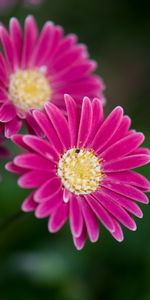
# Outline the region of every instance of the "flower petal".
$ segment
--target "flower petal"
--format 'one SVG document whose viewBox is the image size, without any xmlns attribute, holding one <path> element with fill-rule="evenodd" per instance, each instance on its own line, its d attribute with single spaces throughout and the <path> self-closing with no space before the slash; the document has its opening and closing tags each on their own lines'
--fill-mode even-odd
<svg viewBox="0 0 150 300">
<path fill-rule="evenodd" d="M 4 122 L 5 123 L 10 121 L 15 118 L 16 114 L 16 110 L 14 106 L 9 102 L 7 102 L 3 104 L 0 108 L 0 122 Z"/>
<path fill-rule="evenodd" d="M 136 168 L 144 165 L 150 162 L 150 156 L 148 155 L 144 155 L 141 154 L 137 155 L 131 155 L 126 157 L 120 158 L 116 160 L 107 162 L 103 162 L 103 166 L 104 172 L 108 172 L 106 173 L 113 172 L 119 172 L 128 170 Z"/>
<path fill-rule="evenodd" d="M 67 111 L 68 119 L 68 126 L 70 134 L 71 144 L 72 147 L 75 147 L 77 142 L 77 138 L 78 126 L 79 116 L 76 104 L 71 96 L 67 94 L 65 94 L 64 97 L 65 102 Z"/>
<path fill-rule="evenodd" d="M 49 159 L 53 161 L 57 161 L 58 160 L 58 156 L 56 152 L 55 152 L 53 147 L 46 141 L 41 138 L 37 137 L 38 136 L 29 135 L 25 135 L 23 138 L 24 143 L 30 147 L 30 149 L 34 150 L 36 152 L 42 156 Z"/>
<path fill-rule="evenodd" d="M 65 149 L 67 149 L 70 147 L 71 143 L 70 139 L 70 135 L 67 122 L 66 119 L 63 114 L 56 106 L 51 103 L 46 103 L 45 105 L 45 109 L 48 116 L 52 124 L 53 125 L 60 140 Z"/>
<path fill-rule="evenodd" d="M 62 203 L 55 209 L 50 218 L 48 224 L 48 230 L 53 233 L 58 231 L 62 228 L 66 221 L 68 217 L 69 211 L 68 204 L 67 204 L 63 202 L 64 203 Z"/>
<path fill-rule="evenodd" d="M 17 166 L 12 162 L 8 162 L 7 164 L 6 162 L 5 168 L 7 171 L 18 174 L 24 174 L 25 171 L 27 171 L 23 168 Z"/>
<path fill-rule="evenodd" d="M 26 169 L 37 170 L 45 171 L 49 171 L 54 170 L 54 165 L 48 160 L 36 154 L 32 153 L 27 153 L 25 154 L 21 154 L 15 157 L 14 162 L 17 166 L 22 167 Z"/>
<path fill-rule="evenodd" d="M 80 121 L 78 133 L 77 147 L 81 148 L 85 145 L 90 133 L 92 124 L 92 116 L 93 118 L 92 111 L 92 107 L 90 99 L 88 97 L 84 97 L 81 111 Z"/>
<path fill-rule="evenodd" d="M 71 231 L 73 236 L 78 237 L 81 235 L 83 227 L 83 219 L 80 206 L 78 199 L 75 195 L 72 194 L 72 196 L 70 200 L 70 209 L 69 213 L 70 217 L 70 225 Z"/>
<path fill-rule="evenodd" d="M 21 65 L 23 69 L 29 67 L 30 65 L 30 61 L 33 51 L 37 39 L 38 33 L 37 25 L 35 20 L 34 17 L 30 16 L 28 16 L 25 21 L 24 37 L 22 53 L 22 61 Z"/>
<path fill-rule="evenodd" d="M 133 151 L 139 147 L 144 140 L 144 135 L 141 133 L 135 133 L 130 135 L 129 135 L 121 139 L 117 142 L 109 147 L 104 152 L 100 154 L 103 159 L 107 161 L 112 160 L 113 157 L 113 160 L 119 157 L 121 157 L 129 154 Z"/>
<path fill-rule="evenodd" d="M 129 186 L 129 184 L 139 188 L 145 191 L 150 191 L 150 183 L 148 179 L 147 179 L 142 175 L 136 172 L 132 171 L 125 171 L 123 172 L 109 173 L 108 177 L 112 180 L 122 183 L 122 182 L 128 184 Z"/>
<path fill-rule="evenodd" d="M 52 177 L 47 181 L 36 191 L 34 195 L 34 199 L 36 202 L 40 202 L 47 201 L 50 199 L 59 192 L 61 188 L 61 184 L 60 180 L 56 177 Z"/>
<path fill-rule="evenodd" d="M 50 216 L 51 214 L 57 207 L 58 206 L 63 202 L 62 195 L 62 191 L 59 191 L 57 194 L 53 195 L 54 196 L 50 198 L 50 199 L 39 204 L 38 205 L 35 212 L 35 216 L 38 218 L 44 218 Z"/>
<path fill-rule="evenodd" d="M 31 212 L 35 210 L 37 206 L 37 204 L 38 203 L 34 202 L 33 197 L 33 193 L 29 195 L 23 202 L 21 208 L 24 212 Z"/>
<path fill-rule="evenodd" d="M 10 39 L 9 35 L 7 31 L 3 25 L 0 25 L 0 38 L 4 51 L 9 72 L 12 72 L 14 69 L 14 57 L 12 43 Z"/>
<path fill-rule="evenodd" d="M 65 153 L 64 152 L 64 149 L 54 129 L 45 114 L 40 111 L 36 110 L 32 112 L 35 119 L 45 134 L 48 139 L 52 144 L 56 151 L 57 152 L 61 154 Z"/>
<path fill-rule="evenodd" d="M 82 212 L 86 226 L 88 234 L 89 237 L 91 242 L 96 242 L 98 240 L 99 236 L 99 227 L 96 216 L 95 215 L 91 209 L 88 204 L 83 197 L 79 197 L 80 204 L 81 206 Z"/>
<path fill-rule="evenodd" d="M 75 246 L 77 250 L 79 250 L 83 249 L 84 245 L 85 245 L 86 237 L 87 232 L 85 227 L 84 225 L 82 232 L 80 236 L 78 237 L 73 236 L 73 241 Z"/>
<path fill-rule="evenodd" d="M 123 195 L 127 197 L 137 201 L 143 203 L 147 204 L 149 201 L 148 202 L 148 197 L 141 191 L 137 188 L 127 184 L 113 181 L 114 180 L 106 179 L 101 185 L 101 186 L 106 188 L 106 189 L 114 191 L 119 194 Z"/>
<path fill-rule="evenodd" d="M 136 224 L 135 222 L 130 216 L 122 207 L 118 205 L 112 200 L 110 196 L 105 194 L 101 191 L 94 194 L 94 195 L 99 202 L 104 206 L 107 211 L 111 214 L 121 223 L 126 227 L 131 230 L 135 231 L 136 229 Z"/>
<path fill-rule="evenodd" d="M 15 117 L 15 118 L 5 124 L 5 137 L 10 138 L 20 130 L 22 126 L 22 120 L 21 120 L 17 117 Z"/>
<path fill-rule="evenodd" d="M 113 218 L 114 228 L 115 228 L 113 232 L 111 234 L 118 242 L 122 242 L 124 238 L 123 232 L 119 223 L 120 222 L 117 222 L 113 217 L 112 220 Z"/>
<path fill-rule="evenodd" d="M 105 228 L 111 232 L 114 231 L 114 227 L 111 217 L 108 213 L 103 207 L 100 203 L 101 202 L 95 201 L 97 200 L 93 197 L 89 195 L 85 197 L 86 199 L 86 200 L 91 208 L 94 212 L 95 214 L 103 225 L 104 225 Z"/>
<path fill-rule="evenodd" d="M 102 189 L 105 194 L 105 196 L 109 195 L 112 199 L 115 202 L 120 206 L 124 208 L 128 211 L 136 216 L 136 217 L 141 218 L 143 217 L 143 214 L 139 206 L 133 201 L 125 196 L 122 195 L 110 190 L 106 189 L 103 186 L 103 189 Z"/>
<path fill-rule="evenodd" d="M 109 115 L 105 120 L 97 132 L 97 133 L 92 142 L 91 146 L 94 147 L 94 150 L 98 151 L 107 144 L 110 139 L 114 134 L 118 128 L 121 122 L 123 114 L 123 111 L 121 107 L 116 107 Z"/>
<path fill-rule="evenodd" d="M 17 19 L 13 17 L 10 20 L 10 34 L 13 50 L 14 56 L 14 60 L 15 66 L 16 68 L 20 66 L 21 58 L 21 54 L 23 42 L 22 31 L 21 27 Z"/>
<path fill-rule="evenodd" d="M 23 188 L 29 188 L 27 189 L 33 188 L 37 188 L 44 183 L 49 180 L 50 176 L 52 176 L 53 173 L 44 171 L 43 172 L 39 171 L 41 172 L 33 171 L 29 171 L 31 172 L 28 172 L 21 176 L 18 181 L 18 185 Z"/>
</svg>

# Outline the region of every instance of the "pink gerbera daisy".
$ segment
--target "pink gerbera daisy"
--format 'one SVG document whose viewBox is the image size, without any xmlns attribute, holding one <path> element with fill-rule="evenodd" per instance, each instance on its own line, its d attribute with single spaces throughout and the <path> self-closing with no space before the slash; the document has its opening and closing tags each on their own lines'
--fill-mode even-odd
<svg viewBox="0 0 150 300">
<path fill-rule="evenodd" d="M 20 129 L 22 124 L 22 119 L 26 118 L 28 110 L 35 108 L 43 109 L 44 103 L 49 101 L 57 105 L 62 109 L 65 109 L 63 94 L 68 93 L 75 97 L 77 103 L 80 107 L 83 95 L 88 95 L 89 97 L 102 96 L 104 86 L 100 77 L 92 74 L 96 67 L 95 61 L 90 60 L 88 54 L 86 47 L 82 44 L 78 44 L 76 36 L 72 34 L 64 36 L 62 27 L 56 26 L 51 22 L 46 22 L 40 34 L 39 35 L 37 25 L 32 15 L 25 19 L 24 34 L 17 19 L 13 18 L 10 21 L 9 33 L 2 24 L 0 27 L 0 37 L 4 54 L 0 53 L 0 122 L 3 123 L 5 136 L 9 137 Z"/>
<path fill-rule="evenodd" d="M 148 204 L 148 199 L 144 192 L 150 191 L 150 182 L 144 177 L 131 169 L 144 165 L 150 161 L 150 151 L 145 148 L 139 148 L 144 139 L 144 135 L 133 130 L 129 130 L 130 124 L 130 118 L 123 115 L 123 109 L 117 106 L 104 120 L 102 104 L 96 97 L 93 101 L 86 97 L 83 100 L 81 110 L 77 109 L 77 105 L 71 96 L 65 94 L 65 100 L 67 113 L 67 117 L 64 116 L 60 109 L 51 103 L 45 104 L 45 113 L 37 110 L 33 110 L 33 116 L 38 123 L 46 138 L 33 135 L 13 135 L 12 141 L 26 150 L 26 152 L 15 157 L 14 160 L 6 165 L 6 169 L 10 171 L 21 175 L 18 182 L 19 186 L 23 188 L 33 188 L 34 190 L 23 203 L 22 210 L 26 212 L 35 211 L 35 216 L 39 218 L 49 217 L 48 226 L 49 232 L 55 232 L 59 230 L 69 217 L 71 231 L 76 249 L 81 249 L 84 245 L 87 233 L 92 242 L 98 241 L 99 233 L 99 228 L 98 219 L 102 223 L 116 240 L 123 241 L 123 233 L 120 224 L 131 230 L 136 230 L 136 224 L 131 215 L 141 218 L 142 212 L 137 202 Z"/>
</svg>

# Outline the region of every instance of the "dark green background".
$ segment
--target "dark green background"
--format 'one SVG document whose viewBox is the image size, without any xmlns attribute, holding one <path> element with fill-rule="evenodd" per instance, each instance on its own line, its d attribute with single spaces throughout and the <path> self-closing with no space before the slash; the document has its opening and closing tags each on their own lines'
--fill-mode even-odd
<svg viewBox="0 0 150 300">
<path fill-rule="evenodd" d="M 138 228 L 136 232 L 125 231 L 125 239 L 123 243 L 117 243 L 102 227 L 101 237 L 96 244 L 86 243 L 86 247 L 80 252 L 76 251 L 72 242 L 68 224 L 65 228 L 55 235 L 49 234 L 47 230 L 47 220 L 36 220 L 32 214 L 25 214 L 9 222 L 9 217 L 18 213 L 20 209 L 20 205 L 27 192 L 19 189 L 16 184 L 16 177 L 2 170 L 3 178 L 0 187 L 0 220 L 1 224 L 7 220 L 7 225 L 0 233 L 0 300 L 37 300 L 41 299 L 64 300 L 93 300 L 97 299 L 126 300 L 150 300 L 150 206 L 143 207 L 144 216 L 143 220 L 137 220 Z M 146 134 L 146 140 L 145 145 L 150 146 L 150 91 L 149 87 L 150 69 L 149 49 L 150 20 L 149 1 L 95 1 L 80 0 L 51 1 L 47 0 L 40 8 L 26 9 L 19 4 L 8 14 L 0 18 L 7 26 L 10 16 L 15 15 L 23 23 L 25 16 L 30 13 L 34 14 L 40 27 L 46 20 L 50 19 L 64 27 L 66 33 L 75 32 L 79 37 L 79 41 L 87 44 L 92 58 L 98 60 L 99 65 L 98 72 L 103 78 L 107 87 L 106 94 L 107 102 L 106 111 L 108 112 L 116 105 L 123 105 L 125 112 L 133 118 L 132 126 Z M 141 168 L 141 172 L 150 178 L 150 166 Z M 10 143 L 9 147 L 13 150 Z"/>
</svg>

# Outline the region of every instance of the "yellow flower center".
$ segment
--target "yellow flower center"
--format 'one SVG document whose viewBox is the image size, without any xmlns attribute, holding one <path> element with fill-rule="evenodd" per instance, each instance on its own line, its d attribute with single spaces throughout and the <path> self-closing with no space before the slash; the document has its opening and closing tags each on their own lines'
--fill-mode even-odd
<svg viewBox="0 0 150 300">
<path fill-rule="evenodd" d="M 57 170 L 57 174 L 61 179 L 63 186 L 68 190 L 73 193 L 77 195 L 84 194 L 89 194 L 94 192 L 98 189 L 100 182 L 102 182 L 103 175 L 101 169 L 100 162 L 97 156 L 91 151 L 90 151 L 83 149 L 79 149 L 73 148 L 64 153 L 64 154 L 59 161 Z"/>
<path fill-rule="evenodd" d="M 28 109 L 35 108 L 42 108 L 45 102 L 47 102 L 50 98 L 52 91 L 48 80 L 46 76 L 44 71 L 41 69 L 35 69 L 33 70 L 18 70 L 10 76 L 10 81 L 8 90 L 9 96 L 10 98 L 17 107 L 24 111 L 27 111 Z"/>
</svg>

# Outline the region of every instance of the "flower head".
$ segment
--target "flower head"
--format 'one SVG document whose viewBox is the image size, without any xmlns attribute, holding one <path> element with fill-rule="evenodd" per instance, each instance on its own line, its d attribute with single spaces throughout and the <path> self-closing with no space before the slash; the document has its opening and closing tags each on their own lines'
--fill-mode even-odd
<svg viewBox="0 0 150 300">
<path fill-rule="evenodd" d="M 54 104 L 50 103 L 45 104 L 45 113 L 37 110 L 33 110 L 33 116 L 43 132 L 43 138 L 35 135 L 14 135 L 12 139 L 18 145 L 25 149 L 26 152 L 15 157 L 14 160 L 6 165 L 7 170 L 21 175 L 18 182 L 19 186 L 23 188 L 30 188 L 35 190 L 25 200 L 22 205 L 22 210 L 28 212 L 35 211 L 35 216 L 39 218 L 49 217 L 48 226 L 49 232 L 57 232 L 69 218 L 71 231 L 76 249 L 81 249 L 84 245 L 87 233 L 92 242 L 98 241 L 99 233 L 98 219 L 115 239 L 119 241 L 123 240 L 122 224 L 130 230 L 136 230 L 136 224 L 131 215 L 141 218 L 142 212 L 137 202 L 147 204 L 148 199 L 144 192 L 150 191 L 150 182 L 143 176 L 132 170 L 149 162 L 150 162 L 150 150 L 140 147 L 144 139 L 143 134 L 129 129 L 130 125 L 130 117 L 123 115 L 122 107 L 117 107 L 104 119 L 102 103 L 95 97 L 92 102 L 87 96 L 83 100 L 81 110 L 79 110 L 75 101 L 69 95 L 65 95 L 67 115 L 65 116 Z"/>
<path fill-rule="evenodd" d="M 5 137 L 9 137 L 20 129 L 22 124 L 22 119 L 26 118 L 30 110 L 34 108 L 43 109 L 44 105 L 47 101 L 52 102 L 62 109 L 65 109 L 63 94 L 68 93 L 75 97 L 77 103 L 80 107 L 82 99 L 85 94 L 90 97 L 97 96 L 102 96 L 104 88 L 102 81 L 99 77 L 92 74 L 96 67 L 96 63 L 89 59 L 86 47 L 82 44 L 78 44 L 76 36 L 72 34 L 64 36 L 62 27 L 56 26 L 51 22 L 46 22 L 40 34 L 38 28 L 34 18 L 30 16 L 25 19 L 24 33 L 17 19 L 13 18 L 10 21 L 9 33 L 2 24 L 0 27 L 0 39 L 2 44 L 4 55 L 0 52 L 0 123 L 4 124 Z"/>
</svg>

